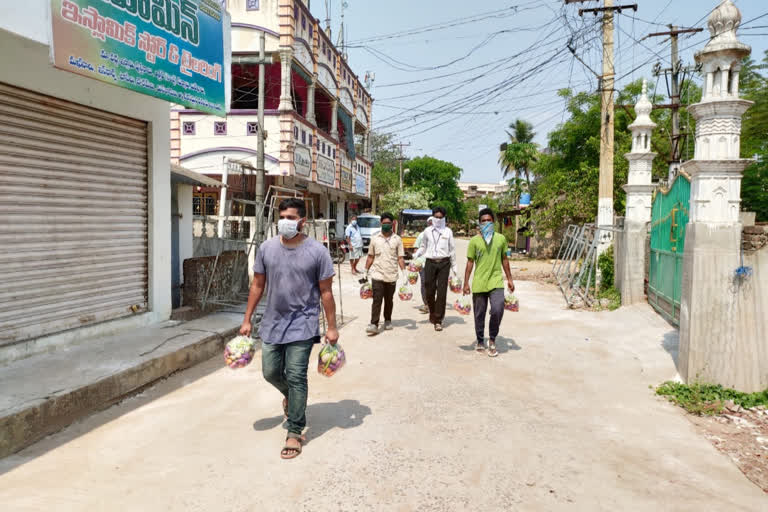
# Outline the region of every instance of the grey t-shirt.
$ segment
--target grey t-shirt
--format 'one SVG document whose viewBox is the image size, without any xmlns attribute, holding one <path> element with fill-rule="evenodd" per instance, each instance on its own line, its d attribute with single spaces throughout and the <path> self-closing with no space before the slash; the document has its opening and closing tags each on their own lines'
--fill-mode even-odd
<svg viewBox="0 0 768 512">
<path fill-rule="evenodd" d="M 296 248 L 288 248 L 282 245 L 280 237 L 276 236 L 268 240 L 261 245 L 255 257 L 254 273 L 266 275 L 266 308 L 258 334 L 264 342 L 270 344 L 282 344 L 306 340 L 319 336 L 319 316 L 321 312 L 320 293 L 318 282 L 333 277 L 335 273 L 329 252 L 326 247 L 316 240 L 308 238 Z"/>
</svg>

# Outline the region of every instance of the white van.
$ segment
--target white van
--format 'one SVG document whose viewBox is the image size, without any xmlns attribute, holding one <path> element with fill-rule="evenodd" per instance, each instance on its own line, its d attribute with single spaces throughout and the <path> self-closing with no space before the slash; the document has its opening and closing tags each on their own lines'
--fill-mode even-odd
<svg viewBox="0 0 768 512">
<path fill-rule="evenodd" d="M 371 214 L 360 214 L 357 218 L 358 226 L 360 230 L 364 245 L 364 249 L 367 249 L 370 243 L 372 237 L 379 233 L 381 230 L 381 220 L 380 216 Z"/>
</svg>

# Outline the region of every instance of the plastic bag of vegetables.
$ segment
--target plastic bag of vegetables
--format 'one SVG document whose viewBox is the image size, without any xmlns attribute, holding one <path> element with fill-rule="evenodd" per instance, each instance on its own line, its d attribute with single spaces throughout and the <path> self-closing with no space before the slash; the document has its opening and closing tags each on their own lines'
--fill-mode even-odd
<svg viewBox="0 0 768 512">
<path fill-rule="evenodd" d="M 463 283 L 461 279 L 456 275 L 452 275 L 449 280 L 449 286 L 450 290 L 454 293 L 462 293 L 462 287 Z"/>
<path fill-rule="evenodd" d="M 404 284 L 398 288 L 398 295 L 401 301 L 409 301 L 413 298 L 413 293 L 411 288 L 408 284 Z"/>
<path fill-rule="evenodd" d="M 457 299 L 454 304 L 454 308 L 459 314 L 464 315 L 469 315 L 471 312 L 471 295 L 463 295 Z"/>
<path fill-rule="evenodd" d="M 332 345 L 326 343 L 322 346 L 318 355 L 318 373 L 330 378 L 343 367 L 346 361 L 345 353 L 340 344 Z"/>
<path fill-rule="evenodd" d="M 505 310 L 513 312 L 519 312 L 519 302 L 515 295 L 511 293 L 506 293 L 504 300 L 504 306 Z"/>
<path fill-rule="evenodd" d="M 415 284 L 418 282 L 419 274 L 418 272 L 409 271 L 407 275 L 407 279 L 410 284 Z"/>
<path fill-rule="evenodd" d="M 419 272 L 424 268 L 425 262 L 425 257 L 420 257 L 411 261 L 408 267 L 408 270 L 412 272 Z"/>
<path fill-rule="evenodd" d="M 371 299 L 373 296 L 373 291 L 372 286 L 370 282 L 365 282 L 360 288 L 359 294 L 361 299 Z"/>
<path fill-rule="evenodd" d="M 224 354 L 226 363 L 231 369 L 243 368 L 252 362 L 255 351 L 255 341 L 251 338 L 240 335 L 231 340 L 226 344 Z"/>
</svg>

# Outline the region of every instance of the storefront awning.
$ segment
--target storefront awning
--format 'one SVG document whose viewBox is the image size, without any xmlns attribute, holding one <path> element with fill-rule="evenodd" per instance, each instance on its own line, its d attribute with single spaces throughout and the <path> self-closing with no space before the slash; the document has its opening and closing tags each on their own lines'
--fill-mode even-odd
<svg viewBox="0 0 768 512">
<path fill-rule="evenodd" d="M 219 181 L 176 164 L 171 164 L 171 183 L 181 183 L 195 186 L 216 187 L 225 187 L 225 184 Z"/>
</svg>

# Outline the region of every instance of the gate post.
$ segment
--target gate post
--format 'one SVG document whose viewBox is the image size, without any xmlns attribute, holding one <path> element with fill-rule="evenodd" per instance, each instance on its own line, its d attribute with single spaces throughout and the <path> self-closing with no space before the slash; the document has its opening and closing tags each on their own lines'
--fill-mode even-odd
<svg viewBox="0 0 768 512">
<path fill-rule="evenodd" d="M 622 305 L 627 305 L 644 301 L 645 264 L 647 233 L 647 224 L 651 221 L 652 183 L 652 163 L 657 153 L 651 152 L 651 134 L 656 125 L 649 117 L 653 107 L 647 96 L 647 84 L 644 79 L 642 94 L 635 108 L 637 118 L 629 127 L 632 133 L 632 150 L 624 156 L 629 161 L 628 182 L 623 187 L 627 194 L 624 230 L 616 239 L 616 280 L 621 296 Z"/>
<path fill-rule="evenodd" d="M 682 286 L 680 334 L 679 371 L 685 381 L 715 383 L 749 392 L 768 388 L 766 352 L 761 346 L 765 341 L 758 339 L 756 322 L 765 321 L 749 313 L 754 304 L 747 304 L 735 278 L 735 271 L 740 265 L 740 247 L 742 227 L 739 217 L 742 172 L 752 161 L 740 158 L 741 117 L 753 103 L 739 98 L 739 74 L 742 59 L 751 53 L 751 48 L 738 40 L 736 32 L 741 22 L 741 13 L 731 0 L 723 0 L 709 18 L 710 42 L 695 55 L 705 77 L 702 101 L 688 108 L 697 123 L 694 159 L 683 164 L 683 169 L 691 175 L 690 221 L 686 231 Z"/>
</svg>

